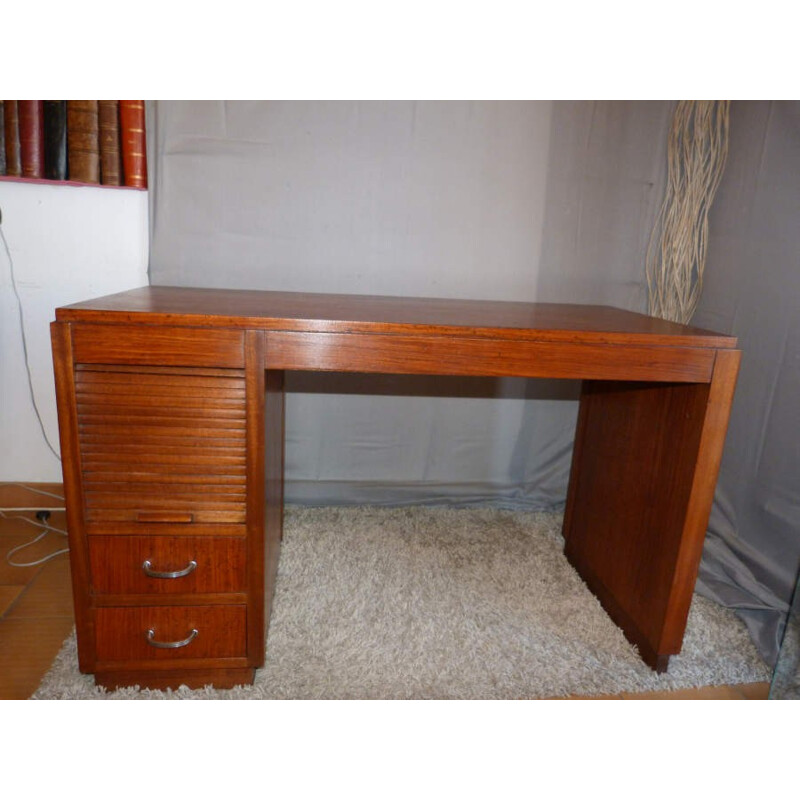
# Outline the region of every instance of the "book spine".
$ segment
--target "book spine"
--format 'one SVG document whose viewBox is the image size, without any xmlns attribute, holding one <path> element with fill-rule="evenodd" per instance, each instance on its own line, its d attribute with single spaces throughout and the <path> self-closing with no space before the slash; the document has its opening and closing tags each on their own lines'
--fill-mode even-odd
<svg viewBox="0 0 800 800">
<path fill-rule="evenodd" d="M 6 100 L 4 103 L 4 115 L 6 166 L 6 174 L 10 176 L 21 176 L 22 173 L 20 155 L 20 147 L 18 121 L 18 100 Z"/>
<path fill-rule="evenodd" d="M 98 102 L 94 100 L 68 100 L 67 107 L 68 170 L 70 180 L 88 183 L 99 183 L 98 109 Z"/>
<path fill-rule="evenodd" d="M 4 101 L 0 100 L 0 175 L 6 175 L 6 165 L 5 142 L 5 106 Z"/>
<path fill-rule="evenodd" d="M 44 139 L 43 100 L 19 100 L 18 107 L 20 153 L 22 177 L 31 178 L 42 178 L 44 174 Z"/>
<path fill-rule="evenodd" d="M 119 112 L 121 136 L 121 144 L 124 178 L 124 184 L 131 187 L 142 188 L 147 188 L 146 150 L 144 100 L 119 100 Z"/>
<path fill-rule="evenodd" d="M 122 179 L 122 167 L 120 145 L 119 107 L 118 100 L 99 100 L 99 142 L 101 183 L 105 185 L 111 185 L 120 186 Z"/>
<path fill-rule="evenodd" d="M 67 176 L 67 120 L 66 101 L 60 100 L 44 100 L 43 104 L 44 120 L 44 152 L 45 178 L 52 180 L 65 180 Z"/>
</svg>

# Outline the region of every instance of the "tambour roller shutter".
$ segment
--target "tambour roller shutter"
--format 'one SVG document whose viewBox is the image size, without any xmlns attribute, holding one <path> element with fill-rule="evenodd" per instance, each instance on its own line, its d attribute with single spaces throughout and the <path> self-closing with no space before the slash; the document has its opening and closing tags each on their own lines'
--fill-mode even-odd
<svg viewBox="0 0 800 800">
<path fill-rule="evenodd" d="M 77 366 L 75 374 L 78 424 L 86 521 L 245 523 L 246 474 L 245 452 L 246 440 L 245 381 L 241 370 L 129 367 Z"/>
</svg>

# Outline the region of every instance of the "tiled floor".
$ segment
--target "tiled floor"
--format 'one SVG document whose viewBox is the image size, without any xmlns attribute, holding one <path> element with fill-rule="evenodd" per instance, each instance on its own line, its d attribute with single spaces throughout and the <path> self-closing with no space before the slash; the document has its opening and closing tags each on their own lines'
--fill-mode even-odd
<svg viewBox="0 0 800 800">
<path fill-rule="evenodd" d="M 13 548 L 36 537 L 39 532 L 37 528 L 19 519 L 0 518 L 0 700 L 27 699 L 35 691 L 73 627 L 73 618 L 68 556 L 60 555 L 42 565 L 19 568 L 9 565 L 5 556 Z M 707 687 L 702 689 L 642 694 L 624 694 L 610 699 L 767 699 L 769 683 L 757 683 L 734 686 Z M 0 484 L 0 508 L 19 507 L 50 508 L 63 506 L 63 502 L 45 495 L 36 494 L 12 484 Z M 57 533 L 48 533 L 40 542 L 13 555 L 12 560 L 19 562 L 32 562 L 66 546 L 66 539 Z M 64 512 L 55 510 L 47 524 L 65 530 Z M 31 487 L 58 494 L 62 491 L 59 484 L 35 484 Z M 12 517 L 20 514 L 35 519 L 35 512 L 4 512 Z"/>
<path fill-rule="evenodd" d="M 68 557 L 65 553 L 38 566 L 16 567 L 8 564 L 7 555 L 10 550 L 37 537 L 41 530 L 19 519 L 0 518 L 0 699 L 27 699 L 37 688 L 74 624 Z M 18 507 L 43 508 L 63 507 L 63 501 L 6 484 L 0 484 L 0 508 Z M 11 560 L 18 563 L 31 563 L 67 546 L 65 537 L 50 531 L 41 541 L 12 555 Z M 48 521 L 50 526 L 64 530 L 66 525 L 64 511 L 54 511 Z M 61 490 L 60 485 L 36 484 L 36 488 L 58 494 Z M 35 520 L 35 513 L 6 511 L 9 517 L 24 516 Z"/>
</svg>

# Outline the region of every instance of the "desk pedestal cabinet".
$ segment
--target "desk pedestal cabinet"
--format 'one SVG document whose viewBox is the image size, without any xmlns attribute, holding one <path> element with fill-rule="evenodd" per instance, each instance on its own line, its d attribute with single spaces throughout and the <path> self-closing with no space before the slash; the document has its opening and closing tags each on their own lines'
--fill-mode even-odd
<svg viewBox="0 0 800 800">
<path fill-rule="evenodd" d="M 564 523 L 567 557 L 652 669 L 667 670 L 669 656 L 680 651 L 717 475 L 740 356 L 733 338 L 604 307 L 369 297 L 148 287 L 56 310 L 52 336 L 80 669 L 105 686 L 227 686 L 250 683 L 263 661 L 282 531 L 284 419 L 283 377 L 286 370 L 569 378 L 583 381 Z"/>
</svg>

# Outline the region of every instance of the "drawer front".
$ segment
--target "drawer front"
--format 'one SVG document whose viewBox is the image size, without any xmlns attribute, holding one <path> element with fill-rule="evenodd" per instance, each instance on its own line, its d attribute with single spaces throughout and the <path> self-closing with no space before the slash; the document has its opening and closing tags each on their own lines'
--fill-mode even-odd
<svg viewBox="0 0 800 800">
<path fill-rule="evenodd" d="M 244 374 L 237 370 L 219 370 L 129 367 L 90 367 L 82 364 L 75 371 L 78 430 L 86 522 L 181 523 L 244 523 L 246 518 L 246 419 Z"/>
<path fill-rule="evenodd" d="M 174 606 L 110 608 L 96 609 L 96 653 L 99 662 L 225 658 L 246 657 L 246 606 Z"/>
<path fill-rule="evenodd" d="M 98 536 L 89 537 L 89 556 L 93 591 L 98 594 L 161 594 L 246 592 L 246 539 L 237 537 L 147 536 Z"/>
<path fill-rule="evenodd" d="M 181 327 L 79 323 L 72 326 L 73 351 L 75 363 L 94 364 L 152 364 L 168 366 L 218 367 L 244 368 L 244 335 L 242 331 L 219 329 L 212 330 Z"/>
</svg>

